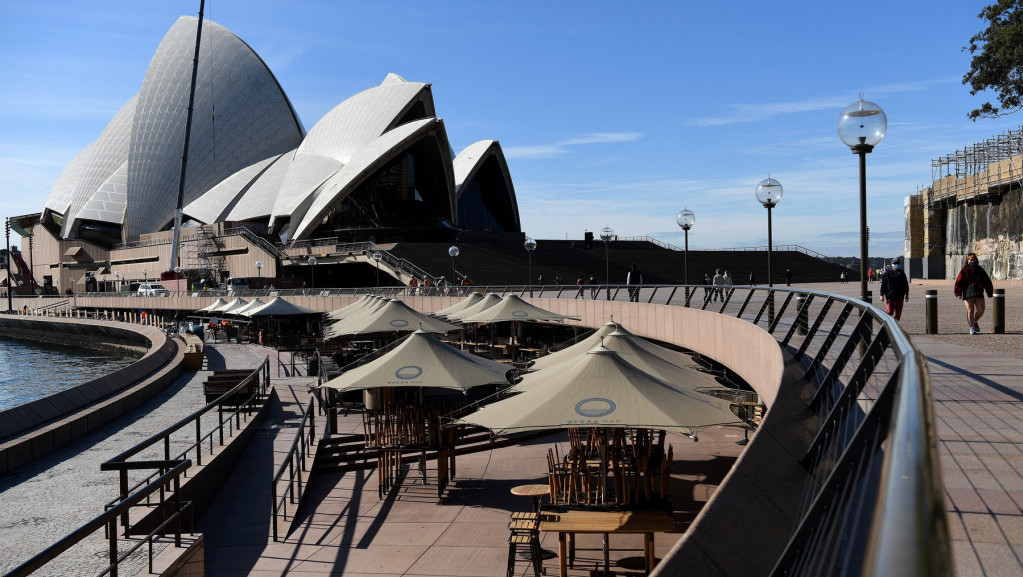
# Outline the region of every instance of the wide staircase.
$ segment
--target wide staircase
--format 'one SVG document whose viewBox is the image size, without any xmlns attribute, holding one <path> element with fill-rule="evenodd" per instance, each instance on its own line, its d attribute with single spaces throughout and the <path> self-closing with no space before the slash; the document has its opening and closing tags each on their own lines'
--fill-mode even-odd
<svg viewBox="0 0 1023 577">
<path fill-rule="evenodd" d="M 578 277 L 589 278 L 592 274 L 598 284 L 605 284 L 610 277 L 610 284 L 624 284 L 628 271 L 634 262 L 642 272 L 644 284 L 673 284 L 682 281 L 685 253 L 661 247 L 649 241 L 622 240 L 609 242 L 606 262 L 604 244 L 598 240 L 587 250 L 582 241 L 558 240 L 538 240 L 531 259 L 521 243 L 510 242 L 432 243 L 398 243 L 388 252 L 415 263 L 433 276 L 451 276 L 452 262 L 447 249 L 453 244 L 459 247 L 459 255 L 453 260 L 458 275 L 468 275 L 474 285 L 535 284 L 542 274 L 545 284 L 552 284 L 559 275 L 563 284 L 574 285 Z M 704 272 L 713 277 L 716 269 L 728 270 L 735 284 L 747 284 L 750 271 L 754 273 L 758 284 L 767 285 L 767 258 L 765 250 L 739 250 L 699 251 L 691 250 L 688 254 L 689 284 L 701 284 Z M 785 269 L 791 269 L 794 283 L 838 281 L 843 267 L 798 250 L 775 250 L 772 255 L 774 284 L 784 284 Z"/>
</svg>

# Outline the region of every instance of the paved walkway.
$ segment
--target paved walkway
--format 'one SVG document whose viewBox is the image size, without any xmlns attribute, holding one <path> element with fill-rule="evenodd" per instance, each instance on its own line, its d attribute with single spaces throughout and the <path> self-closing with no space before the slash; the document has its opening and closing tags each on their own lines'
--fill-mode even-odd
<svg viewBox="0 0 1023 577">
<path fill-rule="evenodd" d="M 206 404 L 201 385 L 213 369 L 255 367 L 272 350 L 249 346 L 221 344 L 207 348 L 208 370 L 183 372 L 172 384 L 131 413 L 0 478 L 0 573 L 6 572 L 71 532 L 103 511 L 104 504 L 115 499 L 118 494 L 117 473 L 100 470 L 100 464 L 168 427 Z M 107 544 L 102 539 L 82 543 L 41 569 L 36 575 L 97 575 Z M 193 441 L 190 433 L 172 437 L 172 448 L 181 448 Z M 162 448 L 158 446 L 136 458 L 162 458 Z M 212 428 L 216 417 L 215 412 L 202 424 L 204 433 Z M 130 562 L 137 572 L 146 563 L 143 556 Z"/>
</svg>

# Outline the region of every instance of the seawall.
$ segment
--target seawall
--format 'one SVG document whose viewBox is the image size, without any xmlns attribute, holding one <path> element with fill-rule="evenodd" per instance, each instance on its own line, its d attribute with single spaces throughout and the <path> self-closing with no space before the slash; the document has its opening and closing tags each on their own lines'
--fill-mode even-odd
<svg viewBox="0 0 1023 577">
<path fill-rule="evenodd" d="M 184 348 L 177 339 L 170 339 L 160 330 L 154 327 L 96 320 L 0 315 L 0 334 L 52 343 L 73 343 L 77 346 L 87 343 L 93 346 L 145 349 L 145 354 L 133 364 L 61 392 L 0 412 L 0 474 L 5 473 L 79 437 L 126 413 L 173 381 L 180 374 Z"/>
</svg>

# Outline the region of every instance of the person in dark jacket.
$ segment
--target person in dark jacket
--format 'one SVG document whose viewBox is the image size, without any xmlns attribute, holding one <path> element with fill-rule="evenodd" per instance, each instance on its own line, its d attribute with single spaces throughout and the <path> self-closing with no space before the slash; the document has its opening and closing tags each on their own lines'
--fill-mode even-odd
<svg viewBox="0 0 1023 577">
<path fill-rule="evenodd" d="M 908 280 L 901 268 L 897 259 L 893 259 L 883 275 L 881 279 L 880 296 L 880 300 L 886 303 L 886 312 L 897 320 L 900 320 L 904 304 L 908 299 L 909 287 Z"/>
<path fill-rule="evenodd" d="M 979 264 L 978 256 L 972 252 L 967 255 L 966 263 L 958 274 L 954 286 L 954 295 L 963 300 L 967 313 L 967 318 L 971 335 L 978 334 L 980 330 L 978 322 L 985 312 L 985 305 L 984 294 L 986 293 L 989 298 L 993 296 L 993 285 L 989 276 Z"/>
</svg>

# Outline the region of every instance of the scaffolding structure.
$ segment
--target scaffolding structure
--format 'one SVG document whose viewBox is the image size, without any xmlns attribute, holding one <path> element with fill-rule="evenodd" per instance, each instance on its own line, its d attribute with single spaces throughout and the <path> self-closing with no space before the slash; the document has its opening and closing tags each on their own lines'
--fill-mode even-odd
<svg viewBox="0 0 1023 577">
<path fill-rule="evenodd" d="M 932 203 L 952 204 L 1001 194 L 1013 187 L 1019 187 L 1023 181 L 1023 128 L 1013 130 L 932 160 Z"/>
</svg>

